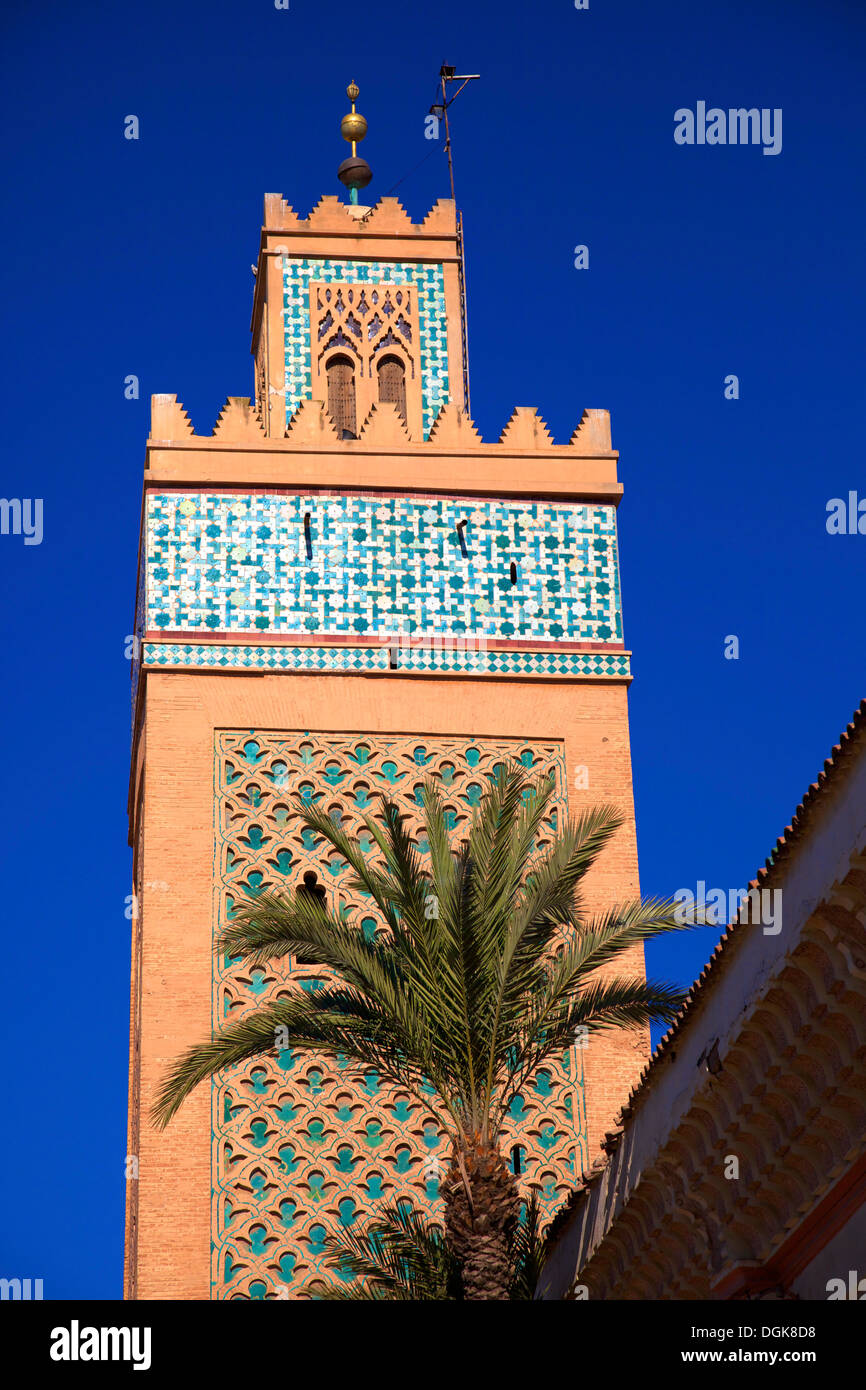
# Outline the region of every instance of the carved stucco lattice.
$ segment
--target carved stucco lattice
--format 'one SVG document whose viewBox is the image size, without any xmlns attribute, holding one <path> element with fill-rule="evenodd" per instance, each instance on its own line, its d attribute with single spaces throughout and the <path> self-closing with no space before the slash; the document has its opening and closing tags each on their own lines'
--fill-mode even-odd
<svg viewBox="0 0 866 1390">
<path fill-rule="evenodd" d="M 369 1216 L 377 1202 L 409 1197 L 420 1210 L 439 1215 L 438 1180 L 444 1172 L 445 1148 L 439 1125 L 407 1094 L 346 1062 L 287 1051 L 229 1070 L 212 1087 L 212 1289 L 214 1298 L 293 1298 L 323 1267 L 324 1232 Z M 298 794 L 338 812 L 347 831 L 364 835 L 363 814 L 373 809 L 376 792 L 387 791 L 415 818 L 419 812 L 417 797 L 425 776 L 436 775 L 446 797 L 451 828 L 460 834 L 499 762 L 518 757 L 535 775 L 552 767 L 557 777 L 557 797 L 542 844 L 567 808 L 562 744 L 458 737 L 417 738 L 246 731 L 217 733 L 215 753 L 215 933 L 222 927 L 245 892 L 296 886 L 313 869 L 333 902 L 357 920 L 375 921 L 363 899 L 346 891 L 347 869 L 289 814 L 289 798 Z M 547 1219 L 569 1190 L 587 1160 L 581 1055 L 573 1050 L 538 1075 L 512 1108 L 505 1144 L 523 1149 L 522 1188 L 537 1190 Z M 312 990 L 326 977 L 316 968 L 283 963 L 251 971 L 223 957 L 214 957 L 213 1020 L 216 1028 L 298 984 Z"/>
<path fill-rule="evenodd" d="M 379 397 L 378 367 L 384 358 L 396 358 L 403 364 L 405 399 L 404 420 L 412 435 L 420 436 L 422 424 L 422 394 L 420 373 L 417 369 L 419 338 L 416 310 L 417 288 L 413 285 L 397 285 L 386 282 L 370 282 L 356 285 L 310 282 L 311 362 L 312 366 L 313 398 L 328 401 L 327 366 L 338 355 L 353 362 L 351 394 L 355 402 L 354 416 L 359 427 Z"/>
<path fill-rule="evenodd" d="M 394 353 L 407 363 L 411 377 L 415 375 L 415 357 L 414 348 L 418 335 L 414 306 L 416 292 L 414 286 L 400 286 L 387 283 L 370 283 L 355 286 L 312 282 L 310 286 L 311 335 L 317 370 L 321 372 L 323 363 L 336 351 L 347 353 L 363 375 L 371 376 L 382 353 Z"/>
</svg>

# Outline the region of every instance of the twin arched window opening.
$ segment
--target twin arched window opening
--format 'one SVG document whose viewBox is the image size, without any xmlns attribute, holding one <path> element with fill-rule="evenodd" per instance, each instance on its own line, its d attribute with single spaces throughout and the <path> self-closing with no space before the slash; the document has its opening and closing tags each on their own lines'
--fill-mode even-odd
<svg viewBox="0 0 866 1390">
<path fill-rule="evenodd" d="M 379 363 L 377 368 L 378 382 L 378 397 L 380 402 L 395 404 L 404 422 L 407 420 L 405 366 L 401 360 L 395 356 L 385 356 Z"/>
<path fill-rule="evenodd" d="M 330 358 L 326 368 L 328 400 L 328 411 L 335 424 L 339 438 L 344 440 L 357 438 L 357 419 L 355 373 L 354 364 L 347 355 L 338 355 Z M 397 356 L 390 355 L 382 358 L 377 367 L 378 387 L 378 400 L 395 404 L 405 423 L 407 419 L 405 365 Z"/>
<path fill-rule="evenodd" d="M 354 365 L 347 356 L 340 355 L 331 358 L 327 365 L 328 411 L 336 427 L 339 439 L 352 439 L 357 437 Z"/>
</svg>

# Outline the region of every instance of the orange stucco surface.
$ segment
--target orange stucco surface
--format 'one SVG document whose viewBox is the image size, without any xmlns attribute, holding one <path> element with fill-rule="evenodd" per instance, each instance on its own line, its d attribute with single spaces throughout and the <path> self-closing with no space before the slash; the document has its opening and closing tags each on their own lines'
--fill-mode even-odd
<svg viewBox="0 0 866 1390">
<path fill-rule="evenodd" d="M 565 742 L 571 812 L 605 801 L 621 807 L 626 823 L 587 880 L 586 904 L 590 911 L 638 892 L 625 684 L 608 682 L 553 683 L 541 681 L 410 679 L 399 676 L 306 676 L 149 672 L 142 724 L 147 753 L 142 804 L 143 833 L 136 873 L 140 888 L 140 1009 L 135 1029 L 140 1053 L 139 1181 L 129 1218 L 135 1213 L 135 1268 L 127 1270 L 128 1296 L 177 1299 L 209 1297 L 211 1090 L 202 1085 L 164 1133 L 154 1130 L 146 1117 L 162 1075 L 181 1050 L 207 1036 L 210 1028 L 213 889 L 213 770 L 216 729 L 304 730 L 361 733 L 425 731 L 479 737 L 495 733 L 528 739 L 559 738 Z M 642 1033 L 592 1038 L 584 1053 L 589 1154 L 596 1154 L 603 1133 L 640 1073 L 649 1041 Z M 586 767 L 588 787 L 575 790 L 575 768 Z M 635 971 L 644 969 L 640 948 L 630 962 Z"/>
<path fill-rule="evenodd" d="M 158 656 L 141 673 L 136 706 L 129 807 L 137 912 L 133 919 L 128 1153 L 138 1157 L 138 1179 L 128 1182 L 126 1278 L 127 1297 L 187 1299 L 210 1297 L 211 1098 L 209 1085 L 200 1086 L 165 1132 L 155 1131 L 147 1117 L 161 1080 L 178 1053 L 207 1036 L 211 1027 L 214 908 L 214 760 L 216 731 L 242 730 L 560 740 L 564 746 L 570 812 L 608 801 L 621 808 L 626 822 L 586 882 L 586 906 L 590 912 L 636 895 L 638 883 L 625 677 L 428 675 L 390 670 L 375 674 L 160 670 Z M 257 401 L 230 396 L 210 437 L 199 436 L 175 395 L 153 396 L 144 485 L 157 490 L 393 492 L 618 504 L 622 493 L 606 410 L 585 410 L 567 444 L 557 445 L 534 408 L 515 409 L 496 442 L 484 442 L 464 409 L 458 226 L 454 204 L 441 200 L 421 224 L 412 224 L 395 198 L 385 199 L 367 214 L 352 213 L 335 198 L 324 198 L 305 220 L 276 195 L 267 195 L 254 290 L 252 336 Z M 283 334 L 282 257 L 435 263 L 442 267 L 450 399 L 438 413 L 426 441 L 419 436 L 417 401 L 404 423 L 394 405 L 375 402 L 358 423 L 358 439 L 340 439 L 320 397 L 301 401 L 288 423 Z M 647 1033 L 595 1036 L 583 1053 L 590 1161 L 649 1054 Z M 643 952 L 637 948 L 627 965 L 643 972 Z"/>
</svg>

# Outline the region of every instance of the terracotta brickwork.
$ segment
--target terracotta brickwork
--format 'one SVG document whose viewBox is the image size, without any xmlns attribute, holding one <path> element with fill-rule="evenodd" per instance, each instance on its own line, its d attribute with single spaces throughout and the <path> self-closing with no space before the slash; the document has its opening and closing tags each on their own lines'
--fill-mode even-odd
<svg viewBox="0 0 866 1390">
<path fill-rule="evenodd" d="M 370 1217 L 379 1201 L 406 1200 L 436 1218 L 446 1145 L 439 1110 L 428 1093 L 433 1112 L 374 1072 L 281 1047 L 274 1055 L 231 1070 L 213 1084 L 213 1295 L 220 1298 L 273 1296 L 275 1288 L 295 1297 L 315 1275 L 324 1274 L 324 1235 Z M 284 734 L 244 731 L 217 734 L 215 756 L 216 838 L 215 931 L 226 925 L 245 896 L 300 886 L 311 871 L 334 911 L 346 915 L 370 935 L 380 924 L 361 895 L 348 889 L 349 867 L 333 852 L 326 852 L 288 809 L 296 796 L 335 815 L 374 863 L 379 855 L 363 818 L 375 813 L 379 792 L 395 800 L 407 816 L 422 856 L 426 851 L 418 799 L 425 779 L 433 776 L 442 792 L 450 832 L 461 835 L 498 765 L 519 760 L 533 775 L 554 774 L 558 793 L 537 846 L 542 850 L 568 810 L 563 745 L 506 739 L 295 732 Z M 573 1047 L 540 1071 L 512 1105 L 501 1141 L 524 1193 L 537 1192 L 544 1219 L 550 1218 L 586 1166 L 581 1048 Z M 315 991 L 328 981 L 326 973 L 288 960 L 253 969 L 216 954 L 214 961 L 213 1021 L 216 1029 L 296 987 Z"/>
<path fill-rule="evenodd" d="M 241 890 L 295 881 L 309 854 L 274 782 L 279 773 L 336 803 L 350 819 L 367 793 L 361 758 L 412 807 L 420 756 L 452 781 L 456 830 L 483 782 L 472 773 L 510 755 L 557 770 L 560 815 L 606 801 L 621 808 L 626 822 L 587 882 L 586 907 L 596 911 L 639 892 L 627 715 L 628 657 L 620 627 L 615 511 L 621 495 L 607 411 L 586 411 L 569 443 L 558 446 L 535 409 L 517 408 L 496 443 L 485 443 L 463 409 L 455 209 L 441 202 L 421 224 L 412 224 L 393 198 L 366 214 L 326 198 L 306 220 L 268 196 L 252 316 L 258 399 L 230 397 L 211 436 L 198 436 L 176 396 L 155 396 L 144 478 L 147 494 L 138 605 L 129 843 L 135 845 L 129 1147 L 139 1172 L 128 1184 L 126 1292 L 135 1298 L 294 1297 L 319 1260 L 323 1228 L 351 1219 L 382 1194 L 406 1191 L 435 1210 L 434 1132 L 374 1081 L 306 1058 L 274 1058 L 196 1090 L 164 1133 L 147 1118 L 160 1082 L 174 1059 L 218 1023 L 286 984 L 277 971 L 249 975 L 213 958 L 213 937 Z M 306 358 L 322 323 L 309 315 L 315 286 L 339 284 L 343 264 L 349 285 L 387 285 L 403 299 L 420 396 L 407 395 L 408 428 L 394 403 L 372 402 L 355 439 L 339 439 L 322 393 L 305 392 Z M 524 1178 L 551 1209 L 581 1175 L 647 1060 L 648 1036 L 610 1034 L 563 1060 L 560 1074 L 537 1078 L 511 1117 L 512 1140 L 526 1151 Z M 431 630 L 451 645 L 428 661 L 423 645 Z M 329 892 L 339 894 L 339 873 L 326 863 L 316 869 Z M 388 627 L 408 638 L 393 657 Z M 479 660 L 477 640 L 490 634 L 490 650 Z M 627 966 L 644 971 L 639 948 Z M 290 391 L 300 397 L 285 424 Z"/>
<path fill-rule="evenodd" d="M 219 732 L 242 729 L 278 731 L 297 728 L 299 710 L 307 729 L 377 737 L 415 727 L 434 737 L 482 739 L 498 727 L 525 744 L 561 739 L 571 810 L 605 799 L 623 807 L 628 822 L 597 866 L 588 887 L 588 906 L 593 909 L 638 890 L 624 686 L 584 685 L 578 699 L 572 687 L 550 685 L 541 701 L 536 685 L 516 682 L 413 680 L 395 676 L 376 678 L 150 672 L 145 716 L 148 776 L 143 811 L 146 827 L 141 866 L 142 982 L 139 1026 L 141 1038 L 140 1092 L 143 1111 L 139 1155 L 137 1269 L 130 1273 L 138 1298 L 209 1298 L 211 1267 L 211 1098 L 206 1086 L 197 1090 L 164 1133 L 154 1131 L 146 1119 L 161 1077 L 177 1053 L 208 1034 L 211 1024 L 213 905 L 217 873 L 214 851 L 214 748 Z M 595 1154 L 611 1115 L 635 1081 L 648 1051 L 646 1037 L 611 1037 L 592 1041 L 584 1051 L 587 1151 Z M 588 768 L 589 787 L 574 790 L 575 768 Z M 633 968 L 642 969 L 641 951 L 636 951 Z"/>
</svg>

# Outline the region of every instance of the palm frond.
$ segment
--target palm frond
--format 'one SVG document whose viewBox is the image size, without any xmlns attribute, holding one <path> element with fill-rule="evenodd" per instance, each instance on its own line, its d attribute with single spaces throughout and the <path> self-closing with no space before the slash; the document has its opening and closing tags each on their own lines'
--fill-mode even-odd
<svg viewBox="0 0 866 1390">
<path fill-rule="evenodd" d="M 290 992 L 221 1029 L 177 1060 L 161 1087 L 154 1110 L 158 1123 L 166 1124 L 194 1087 L 209 1076 L 274 1050 L 279 1028 L 286 1047 L 345 1056 L 428 1098 L 431 1090 L 453 1133 L 497 1134 L 505 1100 L 540 1061 L 567 1046 L 575 1030 L 642 1026 L 649 1021 L 670 1021 L 682 996 L 671 986 L 629 977 L 632 949 L 662 931 L 689 929 L 675 903 L 652 900 L 625 903 L 589 918 L 581 908 L 580 883 L 623 822 L 619 811 L 600 806 L 558 826 L 551 845 L 538 848 L 556 788 L 552 775 L 532 778 L 521 764 L 500 765 L 458 845 L 450 833 L 440 790 L 428 780 L 420 795 L 430 863 L 424 862 L 406 817 L 395 802 L 381 795 L 377 815 L 365 818 L 376 852 L 365 852 L 326 811 L 297 798 L 292 805 L 306 826 L 349 866 L 349 887 L 371 901 L 381 927 L 372 937 L 304 892 L 260 894 L 237 907 L 215 948 L 254 967 L 288 956 L 320 966 L 334 983 L 308 992 L 289 981 Z M 596 972 L 621 961 L 624 975 L 600 984 Z"/>
<path fill-rule="evenodd" d="M 416 1028 L 416 1020 L 408 1001 L 391 1000 L 388 1008 L 379 1007 L 359 993 L 340 986 L 307 992 L 301 989 L 284 998 L 266 1004 L 211 1036 L 210 1041 L 187 1050 L 175 1063 L 162 1084 L 152 1111 L 155 1122 L 163 1128 L 193 1089 L 206 1078 L 222 1070 L 283 1047 L 335 1054 L 341 1053 L 364 1066 L 379 1069 L 397 1083 L 417 1088 L 427 1078 L 445 1088 L 446 1081 L 434 1057 L 424 1055 L 424 1043 Z"/>
<path fill-rule="evenodd" d="M 459 1289 L 459 1271 L 457 1263 L 440 1230 L 406 1203 L 382 1206 L 374 1220 L 363 1227 L 350 1227 L 338 1235 L 332 1234 L 325 1239 L 325 1264 L 337 1273 L 339 1282 L 329 1284 L 322 1280 L 313 1281 L 308 1289 L 318 1301 L 453 1301 Z"/>
<path fill-rule="evenodd" d="M 533 1301 L 547 1254 L 547 1242 L 541 1231 L 541 1211 L 537 1192 L 533 1189 L 529 1202 L 525 1205 L 512 1240 L 512 1279 L 509 1298 L 519 1301 Z"/>
</svg>

